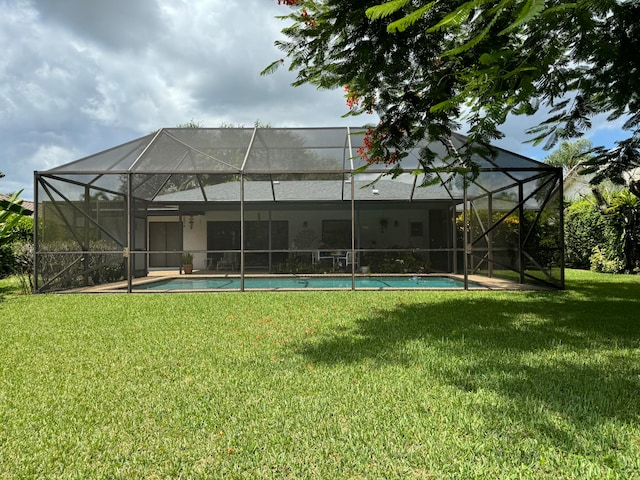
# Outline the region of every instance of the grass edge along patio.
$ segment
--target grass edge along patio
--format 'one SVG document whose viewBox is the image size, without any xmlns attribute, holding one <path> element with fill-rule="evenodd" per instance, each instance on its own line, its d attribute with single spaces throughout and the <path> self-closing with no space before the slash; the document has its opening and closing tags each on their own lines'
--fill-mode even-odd
<svg viewBox="0 0 640 480">
<path fill-rule="evenodd" d="M 239 276 L 239 290 L 244 290 L 244 276 L 255 275 L 417 275 L 440 274 L 460 277 L 467 288 L 469 277 L 507 280 L 516 285 L 541 285 L 554 288 L 564 288 L 562 194 L 561 170 L 496 147 L 494 156 L 474 156 L 479 168 L 477 178 L 453 177 L 443 169 L 455 163 L 450 154 L 463 147 L 465 137 L 453 133 L 446 144 L 423 142 L 403 160 L 401 173 L 388 176 L 390 165 L 376 164 L 363 171 L 364 160 L 356 153 L 363 143 L 365 128 L 167 128 L 107 150 L 49 170 L 34 173 L 36 202 L 35 273 L 37 292 L 64 291 L 125 281 L 130 292 L 134 281 L 155 272 L 183 273 L 181 253 L 192 253 L 194 272 L 214 276 Z M 420 149 L 426 147 L 435 153 L 443 170 L 425 174 L 420 168 Z"/>
</svg>

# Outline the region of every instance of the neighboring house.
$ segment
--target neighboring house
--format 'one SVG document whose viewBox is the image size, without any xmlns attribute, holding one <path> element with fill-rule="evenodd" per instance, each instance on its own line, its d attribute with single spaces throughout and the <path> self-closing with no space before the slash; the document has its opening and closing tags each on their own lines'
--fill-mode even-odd
<svg viewBox="0 0 640 480">
<path fill-rule="evenodd" d="M 35 211 L 35 207 L 34 202 L 23 200 L 21 205 L 25 208 L 33 212 Z M 11 200 L 11 195 L 5 194 L 0 193 L 0 199 L 3 200 L 7 201 Z"/>
<path fill-rule="evenodd" d="M 357 275 L 362 267 L 374 273 L 416 273 L 435 272 L 515 277 L 521 281 L 562 287 L 561 170 L 497 148 L 495 158 L 476 157 L 480 172 L 477 178 L 452 177 L 444 167 L 427 178 L 420 168 L 418 149 L 403 160 L 403 172 L 385 177 L 391 166 L 374 164 L 362 172 L 363 160 L 356 154 L 363 141 L 363 129 L 336 128 L 284 129 L 269 128 L 193 129 L 166 129 L 48 171 L 35 173 L 37 214 L 36 267 L 44 283 L 37 288 L 44 291 L 62 289 L 142 276 L 154 269 L 180 269 L 180 252 L 194 253 L 194 269 L 216 274 L 285 273 L 321 273 L 330 269 Z M 455 164 L 441 143 L 428 145 L 446 165 Z M 450 152 L 463 145 L 465 138 L 454 133 L 450 140 Z"/>
</svg>

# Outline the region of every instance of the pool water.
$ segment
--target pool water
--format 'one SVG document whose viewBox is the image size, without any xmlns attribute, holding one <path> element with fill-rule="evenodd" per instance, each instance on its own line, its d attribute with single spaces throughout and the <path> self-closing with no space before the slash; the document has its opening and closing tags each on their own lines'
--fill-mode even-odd
<svg viewBox="0 0 640 480">
<path fill-rule="evenodd" d="M 276 290 L 297 289 L 352 289 L 352 276 L 326 276 L 292 277 L 275 276 L 273 277 L 245 277 L 245 290 L 258 289 Z M 464 289 L 464 282 L 453 278 L 441 276 L 409 277 L 398 276 L 382 277 L 372 276 L 374 277 L 355 277 L 355 289 L 396 289 L 400 288 L 415 289 L 450 288 Z M 205 277 L 207 278 L 175 278 L 146 283 L 134 286 L 133 291 L 176 290 L 239 290 L 241 286 L 240 278 Z M 479 285 L 469 282 L 470 287 Z"/>
</svg>

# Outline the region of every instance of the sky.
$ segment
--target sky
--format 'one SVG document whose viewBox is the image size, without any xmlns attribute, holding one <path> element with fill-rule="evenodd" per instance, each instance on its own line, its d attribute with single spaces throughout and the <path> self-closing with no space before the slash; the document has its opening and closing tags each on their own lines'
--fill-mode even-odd
<svg viewBox="0 0 640 480">
<path fill-rule="evenodd" d="M 7 193 L 23 190 L 22 199 L 33 200 L 33 172 L 46 170 L 137 138 L 163 127 L 173 127 L 192 120 L 208 128 L 231 124 L 251 127 L 257 121 L 276 127 L 360 126 L 378 120 L 369 116 L 342 118 L 347 110 L 342 90 L 326 91 L 311 86 L 291 87 L 295 75 L 284 69 L 264 78 L 259 72 L 283 54 L 273 45 L 286 23 L 275 17 L 288 11 L 275 0 L 0 0 L 0 43 L 3 53 L 0 57 L 0 169 L 6 176 L 0 180 L 0 192 Z M 503 130 L 507 137 L 496 145 L 541 161 L 549 153 L 525 143 L 525 129 L 536 124 L 541 118 L 518 117 L 510 120 Z M 588 137 L 596 144 L 611 146 L 612 140 L 621 135 L 617 125 L 600 120 Z"/>
</svg>

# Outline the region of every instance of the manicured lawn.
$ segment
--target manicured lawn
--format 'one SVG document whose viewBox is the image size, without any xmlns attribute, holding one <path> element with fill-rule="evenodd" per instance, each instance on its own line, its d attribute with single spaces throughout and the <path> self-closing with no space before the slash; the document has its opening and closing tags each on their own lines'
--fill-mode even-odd
<svg viewBox="0 0 640 480">
<path fill-rule="evenodd" d="M 0 478 L 492 478 L 532 478 L 640 478 L 640 276 L 607 276 L 569 270 L 567 292 L 329 292 L 126 295 L 13 295 L 4 282 L 0 287 Z"/>
</svg>

